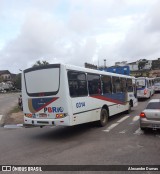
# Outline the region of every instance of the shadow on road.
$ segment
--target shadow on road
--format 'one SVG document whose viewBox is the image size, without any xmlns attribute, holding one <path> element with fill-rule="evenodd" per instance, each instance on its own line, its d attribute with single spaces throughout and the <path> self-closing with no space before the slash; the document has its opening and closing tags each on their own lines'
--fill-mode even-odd
<svg viewBox="0 0 160 174">
<path fill-rule="evenodd" d="M 158 136 L 160 137 L 160 129 L 152 130 L 154 129 L 146 129 L 144 132 L 144 134 L 148 136 L 148 135 L 153 136 L 153 135 Z"/>
<path fill-rule="evenodd" d="M 149 101 L 151 99 L 144 98 L 140 98 L 139 97 L 138 102 L 142 102 Z"/>
<path fill-rule="evenodd" d="M 29 137 L 32 139 L 39 139 L 48 140 L 46 141 L 50 140 L 67 141 L 70 139 L 72 139 L 76 137 L 79 137 L 85 134 L 87 134 L 92 131 L 93 134 L 94 129 L 98 128 L 97 124 L 95 123 L 85 123 L 87 124 L 78 125 L 70 127 L 63 127 L 59 126 L 51 128 L 42 128 L 43 129 L 45 129 L 44 132 L 42 132 L 42 129 L 39 134 L 38 135 L 36 130 L 36 133 L 33 135 Z M 36 129 L 40 129 L 41 128 L 36 128 Z M 45 131 L 46 129 L 48 130 L 46 131 Z"/>
<path fill-rule="evenodd" d="M 31 137 L 30 135 L 30 138 L 36 139 L 53 140 L 58 140 L 63 141 L 75 138 L 75 137 L 79 137 L 85 135 L 83 134 L 88 134 L 89 132 L 93 133 L 90 135 L 92 136 L 91 139 L 94 135 L 94 133 L 92 132 L 99 130 L 103 130 L 107 128 L 109 124 L 124 117 L 127 114 L 123 113 L 121 113 L 116 115 L 115 115 L 109 118 L 108 124 L 104 127 L 100 127 L 97 122 L 86 123 L 84 124 L 68 127 L 56 126 L 51 128 L 45 127 L 41 129 L 42 128 L 37 128 L 35 129 L 40 129 L 40 133 L 38 135 L 36 130 L 36 133 Z M 42 130 L 45 129 L 44 131 Z"/>
</svg>

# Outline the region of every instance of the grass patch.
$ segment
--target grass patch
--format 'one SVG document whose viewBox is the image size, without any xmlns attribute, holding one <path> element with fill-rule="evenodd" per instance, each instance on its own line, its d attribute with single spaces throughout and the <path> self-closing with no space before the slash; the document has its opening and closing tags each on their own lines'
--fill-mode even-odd
<svg viewBox="0 0 160 174">
<path fill-rule="evenodd" d="M 9 114 L 21 112 L 19 111 L 22 111 L 20 107 L 18 105 L 14 107 L 13 106 L 12 110 L 10 110 Z"/>
</svg>

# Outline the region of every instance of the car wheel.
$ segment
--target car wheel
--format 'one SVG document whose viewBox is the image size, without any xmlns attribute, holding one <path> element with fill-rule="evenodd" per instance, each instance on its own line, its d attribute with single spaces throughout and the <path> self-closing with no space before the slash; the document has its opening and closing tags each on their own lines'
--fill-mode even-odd
<svg viewBox="0 0 160 174">
<path fill-rule="evenodd" d="M 100 115 L 99 126 L 103 127 L 107 125 L 105 124 L 107 124 L 109 115 L 107 110 L 106 109 L 102 109 Z"/>
</svg>

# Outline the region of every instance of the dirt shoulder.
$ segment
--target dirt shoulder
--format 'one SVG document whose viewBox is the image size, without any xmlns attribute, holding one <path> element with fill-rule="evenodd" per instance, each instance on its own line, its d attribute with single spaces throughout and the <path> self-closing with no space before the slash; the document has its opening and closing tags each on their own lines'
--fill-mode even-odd
<svg viewBox="0 0 160 174">
<path fill-rule="evenodd" d="M 23 124 L 24 123 L 23 118 L 24 114 L 23 116 L 23 112 L 19 112 L 17 113 L 12 113 L 11 115 L 7 116 L 7 118 L 5 120 L 5 124 Z"/>
<path fill-rule="evenodd" d="M 4 125 L 5 123 L 5 125 L 8 124 L 23 124 L 24 122 L 24 116 L 23 111 L 22 111 L 17 107 L 19 106 L 16 106 L 12 109 L 14 110 L 11 110 L 5 117 Z"/>
</svg>

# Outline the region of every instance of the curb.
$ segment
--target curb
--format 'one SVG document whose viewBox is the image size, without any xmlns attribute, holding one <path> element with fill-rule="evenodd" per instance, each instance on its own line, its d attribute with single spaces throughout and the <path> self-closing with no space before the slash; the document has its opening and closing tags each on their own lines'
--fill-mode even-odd
<svg viewBox="0 0 160 174">
<path fill-rule="evenodd" d="M 23 124 L 15 124 L 11 125 L 4 125 L 4 128 L 12 129 L 19 128 L 23 128 L 24 127 Z"/>
<path fill-rule="evenodd" d="M 0 115 L 0 127 L 3 127 L 4 126 L 5 116 L 4 115 Z"/>
</svg>

